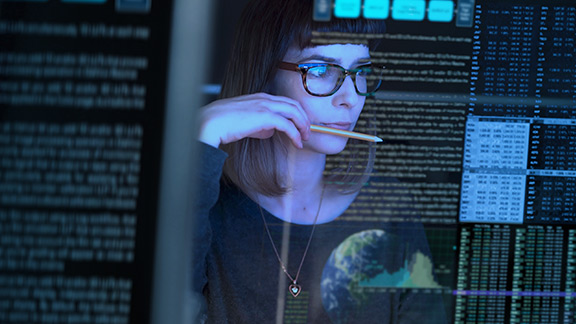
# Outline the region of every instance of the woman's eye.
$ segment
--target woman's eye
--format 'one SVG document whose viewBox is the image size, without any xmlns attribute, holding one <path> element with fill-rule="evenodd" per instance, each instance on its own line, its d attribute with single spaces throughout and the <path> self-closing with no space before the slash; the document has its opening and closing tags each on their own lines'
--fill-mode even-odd
<svg viewBox="0 0 576 324">
<path fill-rule="evenodd" d="M 370 75 L 373 73 L 373 69 L 370 67 L 361 67 L 357 73 L 357 75 L 365 76 Z"/>
<path fill-rule="evenodd" d="M 328 72 L 328 68 L 325 66 L 316 66 L 318 67 L 314 67 L 308 70 L 308 76 L 317 77 L 325 77 Z"/>
</svg>

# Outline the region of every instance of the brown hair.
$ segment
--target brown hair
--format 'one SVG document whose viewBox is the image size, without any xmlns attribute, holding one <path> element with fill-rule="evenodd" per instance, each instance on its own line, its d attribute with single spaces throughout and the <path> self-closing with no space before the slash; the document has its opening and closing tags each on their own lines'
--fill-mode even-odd
<svg viewBox="0 0 576 324">
<path fill-rule="evenodd" d="M 302 49 L 313 46 L 313 32 L 333 32 L 363 34 L 380 34 L 384 32 L 384 25 L 382 21 L 373 21 L 361 19 L 333 19 L 329 22 L 316 22 L 312 20 L 313 0 L 252 0 L 245 7 L 236 30 L 235 40 L 223 82 L 220 98 L 226 98 L 261 92 L 269 92 L 268 87 L 276 72 L 278 63 L 282 60 L 290 46 L 296 44 Z M 268 196 L 279 196 L 291 189 L 283 186 L 281 178 L 276 169 L 278 162 L 277 152 L 284 150 L 283 145 L 276 133 L 273 137 L 264 140 L 249 138 L 221 146 L 229 155 L 224 167 L 224 178 L 234 183 L 245 191 L 253 190 Z M 367 180 L 372 169 L 374 158 L 374 146 L 349 140 L 349 161 L 346 166 L 339 165 L 334 172 L 326 170 L 325 181 L 328 185 L 336 186 L 348 192 L 358 191 Z"/>
</svg>

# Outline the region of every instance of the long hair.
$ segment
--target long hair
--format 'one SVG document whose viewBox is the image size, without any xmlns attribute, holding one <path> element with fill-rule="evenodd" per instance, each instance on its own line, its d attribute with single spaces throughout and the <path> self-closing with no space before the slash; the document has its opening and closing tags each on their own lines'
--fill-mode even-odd
<svg viewBox="0 0 576 324">
<path fill-rule="evenodd" d="M 235 39 L 223 82 L 220 97 L 227 98 L 261 92 L 269 92 L 269 86 L 277 71 L 277 66 L 291 46 L 296 45 L 301 49 L 315 46 L 313 32 L 332 32 L 362 34 L 381 34 L 385 31 L 383 22 L 360 19 L 333 19 L 329 22 L 316 22 L 312 20 L 313 0 L 252 0 L 245 7 L 236 30 Z M 245 191 L 253 190 L 267 196 L 279 196 L 291 189 L 284 186 L 276 168 L 279 164 L 278 152 L 286 151 L 277 134 L 267 139 L 259 139 L 247 138 L 221 146 L 229 155 L 223 170 L 225 180 L 231 181 Z M 373 165 L 374 150 L 372 146 L 366 148 L 350 139 L 348 146 L 352 148 L 347 166 L 337 165 L 335 172 L 325 172 L 325 182 L 348 192 L 357 191 L 366 182 Z"/>
</svg>

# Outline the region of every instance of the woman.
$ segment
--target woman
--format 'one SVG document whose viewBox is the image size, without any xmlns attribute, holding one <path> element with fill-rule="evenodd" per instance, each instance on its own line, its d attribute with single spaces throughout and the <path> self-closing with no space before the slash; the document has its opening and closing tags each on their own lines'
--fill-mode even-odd
<svg viewBox="0 0 576 324">
<path fill-rule="evenodd" d="M 418 304 L 430 303 L 407 292 L 383 293 L 377 289 L 369 292 L 356 288 L 372 276 L 355 260 L 362 256 L 372 265 L 372 274 L 402 269 L 406 262 L 406 255 L 427 251 L 420 230 L 412 226 L 400 226 L 384 221 L 368 223 L 343 219 L 342 214 L 362 212 L 362 208 L 351 208 L 352 203 L 372 199 L 359 188 L 368 188 L 367 179 L 373 160 L 371 150 L 343 137 L 311 132 L 311 124 L 353 131 L 367 98 L 379 85 L 366 75 L 378 70 L 371 63 L 369 47 L 361 41 L 353 44 L 349 41 L 319 45 L 313 43 L 312 31 L 380 34 L 384 31 L 381 23 L 361 20 L 334 20 L 330 23 L 312 23 L 312 1 L 296 0 L 254 0 L 249 3 L 242 16 L 220 99 L 203 108 L 199 139 L 203 144 L 203 168 L 201 174 L 201 196 L 198 201 L 199 231 L 196 242 L 194 289 L 206 297 L 205 319 L 211 323 L 263 323 L 282 322 L 305 323 L 410 323 L 422 320 Z M 326 170 L 327 156 L 340 153 L 348 143 L 350 161 L 338 170 Z M 346 256 L 348 246 L 367 241 L 374 242 L 360 253 Z"/>
</svg>

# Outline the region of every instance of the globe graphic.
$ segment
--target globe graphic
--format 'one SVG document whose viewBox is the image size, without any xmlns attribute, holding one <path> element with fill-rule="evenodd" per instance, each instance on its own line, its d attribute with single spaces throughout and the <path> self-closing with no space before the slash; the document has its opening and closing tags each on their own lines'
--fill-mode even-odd
<svg viewBox="0 0 576 324">
<path fill-rule="evenodd" d="M 366 323 L 366 316 L 378 323 L 385 323 L 384 319 L 390 317 L 391 294 L 384 294 L 373 288 L 440 287 L 434 280 L 432 273 L 432 264 L 429 258 L 419 251 L 412 249 L 406 241 L 402 240 L 397 236 L 378 229 L 372 229 L 353 234 L 343 241 L 331 254 L 323 270 L 321 288 L 323 306 L 333 323 Z"/>
</svg>

